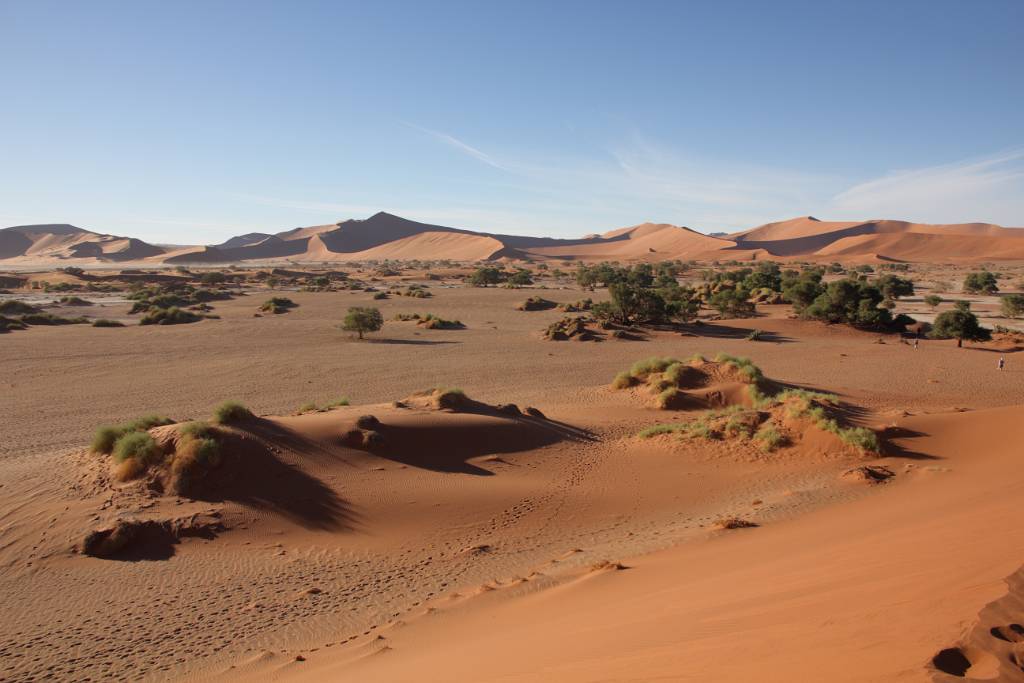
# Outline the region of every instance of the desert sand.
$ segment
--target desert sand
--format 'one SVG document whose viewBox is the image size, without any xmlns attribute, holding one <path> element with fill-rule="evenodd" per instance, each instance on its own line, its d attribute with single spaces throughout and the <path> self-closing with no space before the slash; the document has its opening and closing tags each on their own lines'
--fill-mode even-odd
<svg viewBox="0 0 1024 683">
<path fill-rule="evenodd" d="M 1013 347 L 926 340 L 916 350 L 898 338 L 792 318 L 789 305 L 758 306 L 758 318 L 711 320 L 685 329 L 647 329 L 634 340 L 545 342 L 540 331 L 564 315 L 560 310 L 517 311 L 527 293 L 560 303 L 608 296 L 545 280 L 551 288 L 536 291 L 465 287 L 454 279 L 391 279 L 429 285 L 433 297 L 376 299 L 364 291 L 302 292 L 249 284 L 240 297 L 212 303 L 219 318 L 175 326 L 35 326 L 0 336 L 5 367 L 0 450 L 0 586 L 6 613 L 0 628 L 0 680 L 378 680 L 383 681 L 808 680 L 881 681 L 1022 680 L 1024 644 L 1021 562 L 1024 536 L 1015 521 L 1024 471 L 1020 466 L 1022 375 Z M 769 453 L 742 439 L 639 438 L 640 430 L 678 421 L 680 412 L 657 410 L 643 385 L 614 390 L 611 378 L 641 358 L 721 353 L 751 357 L 773 385 L 834 392 L 845 420 L 881 435 L 881 453 L 869 455 L 776 410 L 790 440 Z M 256 416 L 217 428 L 227 451 L 222 466 L 193 489 L 163 489 L 160 478 L 116 482 L 109 458 L 88 449 L 93 429 L 154 412 L 180 422 L 207 418 L 225 398 L 243 402 Z M 695 361 L 682 386 L 687 410 L 747 402 L 743 377 L 714 362 Z M 348 306 L 379 306 L 385 328 L 362 342 L 337 327 Z M 133 322 L 123 295 L 96 295 L 87 315 Z M 141 532 L 125 547 L 87 551 L 91 542 L 123 523 Z M 416 312 L 461 321 L 465 329 L 433 329 L 393 317 Z M 276 293 L 298 304 L 282 315 L 254 315 L 263 300 Z M 436 405 L 432 387 L 460 387 L 469 399 L 447 407 Z M 178 426 L 151 429 L 158 441 L 180 448 Z M 654 238 L 670 228 L 648 225 L 629 240 Z M 994 368 L 1000 353 L 1010 358 L 1006 371 Z M 28 274 L 58 282 L 68 274 Z M 344 396 L 351 404 L 322 408 Z M 756 327 L 763 341 L 745 339 Z"/>
</svg>

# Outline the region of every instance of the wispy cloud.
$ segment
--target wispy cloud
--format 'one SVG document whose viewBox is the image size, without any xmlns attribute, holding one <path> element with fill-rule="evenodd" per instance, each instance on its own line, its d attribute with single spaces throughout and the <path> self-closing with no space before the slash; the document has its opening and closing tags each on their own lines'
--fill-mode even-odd
<svg viewBox="0 0 1024 683">
<path fill-rule="evenodd" d="M 449 134 L 427 128 L 411 123 L 403 121 L 403 124 L 430 136 L 455 149 L 481 162 L 499 170 L 508 171 L 509 169 L 490 155 L 473 146 Z"/>
<path fill-rule="evenodd" d="M 892 171 L 878 178 L 859 183 L 833 197 L 830 209 L 840 215 L 858 218 L 900 218 L 931 222 L 987 221 L 1010 225 L 1024 225 L 1024 147 L 987 156 L 919 169 Z"/>
</svg>

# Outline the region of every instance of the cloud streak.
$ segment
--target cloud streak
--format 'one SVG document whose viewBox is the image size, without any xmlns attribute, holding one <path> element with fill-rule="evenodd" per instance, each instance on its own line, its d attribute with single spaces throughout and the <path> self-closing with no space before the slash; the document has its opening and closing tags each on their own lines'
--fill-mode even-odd
<svg viewBox="0 0 1024 683">
<path fill-rule="evenodd" d="M 829 208 L 842 216 L 850 215 L 861 218 L 900 218 L 930 222 L 954 222 L 983 221 L 1017 226 L 1024 225 L 1024 148 L 1008 150 L 992 155 L 924 168 L 892 171 L 878 178 L 856 184 L 835 196 Z"/>
</svg>

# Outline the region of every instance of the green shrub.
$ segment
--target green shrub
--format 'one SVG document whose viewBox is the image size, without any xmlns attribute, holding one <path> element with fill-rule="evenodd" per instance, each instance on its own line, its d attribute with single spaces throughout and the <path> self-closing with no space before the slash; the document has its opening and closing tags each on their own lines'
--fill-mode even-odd
<svg viewBox="0 0 1024 683">
<path fill-rule="evenodd" d="M 733 368 L 741 374 L 746 382 L 751 383 L 758 383 L 764 379 L 762 372 L 748 357 L 737 357 L 724 353 L 719 353 L 715 358 L 716 362 L 724 364 Z"/>
<path fill-rule="evenodd" d="M 146 314 L 140 320 L 140 325 L 162 325 L 185 324 L 197 322 L 203 319 L 203 316 L 175 307 L 168 308 L 150 308 Z"/>
<path fill-rule="evenodd" d="M 439 408 L 457 408 L 463 405 L 467 402 L 468 398 L 463 390 L 459 388 L 443 388 L 439 387 L 435 389 L 435 399 Z"/>
<path fill-rule="evenodd" d="M 217 407 L 214 411 L 213 421 L 217 424 L 231 424 L 240 422 L 249 419 L 253 417 L 253 413 L 241 403 L 236 401 L 226 401 Z"/>
<path fill-rule="evenodd" d="M 40 309 L 36 307 L 19 300 L 10 300 L 0 301 L 0 314 L 19 315 L 38 313 Z"/>
<path fill-rule="evenodd" d="M 76 296 L 63 296 L 57 301 L 59 303 L 72 306 L 92 306 L 93 303 Z"/>
<path fill-rule="evenodd" d="M 263 303 L 260 308 L 261 311 L 276 314 L 284 313 L 298 305 L 290 299 L 285 297 L 273 297 Z"/>
<path fill-rule="evenodd" d="M 776 428 L 769 423 L 764 423 L 754 435 L 754 439 L 763 450 L 770 452 L 786 444 L 786 439 Z"/>
<path fill-rule="evenodd" d="M 633 376 L 628 372 L 620 372 L 614 378 L 611 385 L 613 389 L 622 389 L 629 388 L 633 383 Z"/>
<path fill-rule="evenodd" d="M 113 456 L 118 463 L 131 458 L 145 464 L 156 461 L 162 454 L 161 449 L 151 435 L 145 432 L 138 431 L 124 434 L 117 439 L 113 449 Z"/>
<path fill-rule="evenodd" d="M 126 326 L 122 323 L 117 321 L 106 319 L 98 319 L 92 322 L 92 327 L 103 327 L 105 328 L 122 327 Z"/>
<path fill-rule="evenodd" d="M 745 338 L 748 341 L 760 341 L 764 338 L 765 334 L 762 330 L 758 329 L 754 329 L 747 334 Z"/>
<path fill-rule="evenodd" d="M 21 321 L 26 324 L 31 325 L 52 325 L 83 324 L 88 323 L 87 319 L 83 317 L 73 318 L 67 318 L 48 313 L 34 313 L 21 316 Z"/>
<path fill-rule="evenodd" d="M 351 404 L 348 398 L 343 397 L 329 402 L 323 407 L 323 410 L 329 410 L 333 408 L 347 406 Z"/>
<path fill-rule="evenodd" d="M 116 443 L 122 436 L 134 432 L 144 432 L 154 427 L 173 424 L 173 421 L 165 417 L 156 415 L 147 415 L 120 425 L 109 426 L 102 426 L 97 429 L 91 443 L 91 450 L 97 453 L 108 454 L 112 452 Z"/>
</svg>

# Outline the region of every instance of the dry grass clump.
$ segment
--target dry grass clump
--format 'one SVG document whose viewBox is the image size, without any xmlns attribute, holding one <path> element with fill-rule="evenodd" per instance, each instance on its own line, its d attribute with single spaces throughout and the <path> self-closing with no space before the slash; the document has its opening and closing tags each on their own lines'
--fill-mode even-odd
<svg viewBox="0 0 1024 683">
<path fill-rule="evenodd" d="M 222 461 L 221 448 L 216 428 L 203 421 L 193 421 L 178 427 L 178 437 L 170 463 L 169 489 L 184 495 L 192 491 L 211 470 L 220 466 Z"/>
<path fill-rule="evenodd" d="M 733 516 L 731 517 L 726 517 L 716 520 L 713 525 L 717 529 L 727 530 L 749 528 L 755 528 L 759 526 L 757 523 L 737 517 Z"/>
<path fill-rule="evenodd" d="M 565 312 L 579 312 L 590 311 L 593 307 L 593 301 L 589 298 L 588 298 L 574 302 L 559 304 L 558 309 Z"/>
<path fill-rule="evenodd" d="M 22 330 L 27 329 L 27 325 L 21 321 L 1 315 L 0 316 L 0 333 L 5 333 L 14 330 Z"/>
<path fill-rule="evenodd" d="M 464 329 L 465 325 L 458 320 L 446 320 L 432 313 L 428 313 L 417 321 L 417 325 L 429 329 Z"/>
<path fill-rule="evenodd" d="M 470 400 L 463 390 L 457 387 L 443 388 L 438 387 L 434 391 L 434 399 L 439 408 L 456 410 L 466 406 Z"/>
<path fill-rule="evenodd" d="M 342 407 L 350 405 L 349 399 L 342 397 L 328 402 L 322 406 L 320 406 L 314 402 L 308 402 L 301 405 L 297 412 L 300 414 L 315 412 L 326 412 L 338 407 Z"/>
<path fill-rule="evenodd" d="M 124 327 L 125 325 L 121 322 L 108 319 L 98 319 L 92 322 L 93 327 L 109 328 L 118 327 Z"/>
<path fill-rule="evenodd" d="M 538 296 L 532 296 L 516 306 L 516 310 L 525 311 L 533 311 L 548 310 L 556 307 L 558 304 Z"/>
<path fill-rule="evenodd" d="M 238 423 L 255 417 L 249 409 L 239 402 L 235 401 L 225 401 L 214 410 L 213 422 L 224 425 Z"/>
<path fill-rule="evenodd" d="M 567 316 L 553 323 L 547 327 L 544 333 L 544 337 L 549 340 L 556 341 L 574 340 L 583 341 L 590 341 L 598 339 L 594 332 L 588 329 L 586 325 L 586 319 L 582 317 L 575 317 Z"/>
</svg>

